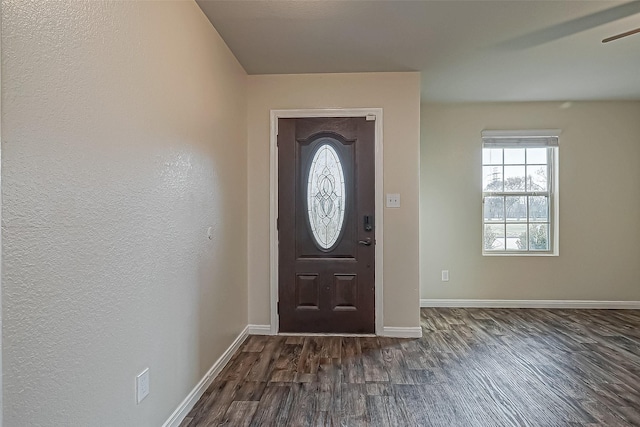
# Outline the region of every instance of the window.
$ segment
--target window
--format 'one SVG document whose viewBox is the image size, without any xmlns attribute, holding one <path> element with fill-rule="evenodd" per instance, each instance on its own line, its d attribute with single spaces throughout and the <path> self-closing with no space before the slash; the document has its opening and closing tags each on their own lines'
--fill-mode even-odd
<svg viewBox="0 0 640 427">
<path fill-rule="evenodd" d="M 557 184 L 558 130 L 543 130 L 541 131 L 483 131 L 482 173 L 483 199 L 483 255 L 558 255 L 558 249 L 558 213 Z"/>
<path fill-rule="evenodd" d="M 337 242 L 344 224 L 346 195 L 345 183 L 343 167 L 339 158 L 338 154 L 329 142 L 323 142 L 317 149 L 311 163 L 307 186 L 307 202 L 309 222 L 314 239 L 320 248 L 327 250 L 334 246 Z"/>
</svg>

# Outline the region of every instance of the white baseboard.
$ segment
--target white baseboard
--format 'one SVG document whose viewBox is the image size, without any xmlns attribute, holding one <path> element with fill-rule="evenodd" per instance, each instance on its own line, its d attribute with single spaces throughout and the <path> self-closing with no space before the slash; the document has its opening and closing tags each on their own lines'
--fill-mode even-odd
<svg viewBox="0 0 640 427">
<path fill-rule="evenodd" d="M 422 338 L 422 331 L 421 327 L 392 327 L 384 326 L 382 336 L 388 337 L 405 338 Z"/>
<path fill-rule="evenodd" d="M 163 427 L 178 427 L 216 377 L 228 362 L 244 341 L 248 335 L 249 326 L 247 326 L 238 336 L 225 352 L 220 356 L 205 375 L 178 407 L 163 425 Z"/>
<path fill-rule="evenodd" d="M 269 325 L 259 325 L 251 324 L 249 325 L 248 326 L 248 334 L 251 335 L 273 335 L 271 331 L 271 326 Z"/>
<path fill-rule="evenodd" d="M 294 333 L 285 332 L 277 334 L 280 336 L 306 337 L 375 337 L 375 334 L 368 334 L 346 333 Z"/>
<path fill-rule="evenodd" d="M 605 301 L 583 300 L 497 300 L 475 299 L 420 299 L 420 307 L 439 307 L 462 308 L 548 308 L 581 309 L 640 309 L 640 301 Z"/>
</svg>

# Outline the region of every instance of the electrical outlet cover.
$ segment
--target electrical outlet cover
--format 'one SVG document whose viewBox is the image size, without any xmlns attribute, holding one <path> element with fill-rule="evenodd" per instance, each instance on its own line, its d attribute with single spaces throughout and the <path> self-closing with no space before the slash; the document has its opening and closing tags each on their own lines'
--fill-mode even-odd
<svg viewBox="0 0 640 427">
<path fill-rule="evenodd" d="M 150 387 L 149 368 L 147 368 L 136 376 L 136 395 L 138 404 L 148 395 L 150 391 Z"/>
</svg>

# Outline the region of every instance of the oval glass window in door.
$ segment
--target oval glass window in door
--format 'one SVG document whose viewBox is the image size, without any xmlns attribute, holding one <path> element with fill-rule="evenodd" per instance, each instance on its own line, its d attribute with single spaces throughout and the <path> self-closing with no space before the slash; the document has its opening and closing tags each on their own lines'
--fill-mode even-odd
<svg viewBox="0 0 640 427">
<path fill-rule="evenodd" d="M 345 214 L 346 198 L 346 193 L 343 168 L 338 154 L 331 144 L 325 142 L 318 147 L 310 163 L 307 187 L 307 205 L 309 222 L 312 234 L 317 245 L 324 250 L 332 248 L 336 243 L 342 231 Z"/>
</svg>

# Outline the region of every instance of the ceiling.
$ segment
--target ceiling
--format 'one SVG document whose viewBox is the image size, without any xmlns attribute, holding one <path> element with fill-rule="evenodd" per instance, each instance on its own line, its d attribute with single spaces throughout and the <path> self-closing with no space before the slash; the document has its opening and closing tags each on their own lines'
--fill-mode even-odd
<svg viewBox="0 0 640 427">
<path fill-rule="evenodd" d="M 422 99 L 426 101 L 457 102 L 462 101 L 512 101 L 640 100 L 640 33 L 602 45 L 603 38 L 640 27 L 640 2 L 515 0 L 511 1 L 356 1 L 265 0 L 257 1 L 231 0 L 198 0 L 199 5 L 248 73 L 255 74 L 327 73 L 348 72 L 420 71 L 422 78 Z"/>
</svg>

